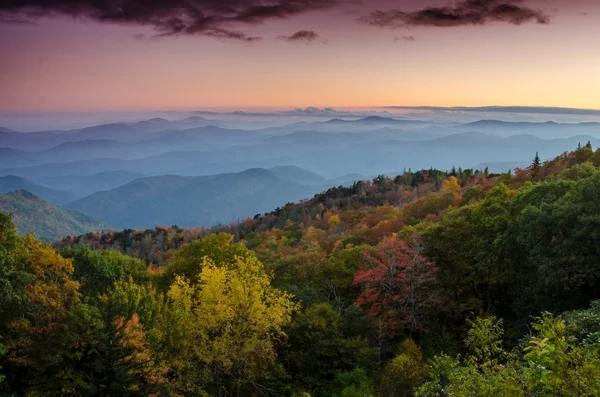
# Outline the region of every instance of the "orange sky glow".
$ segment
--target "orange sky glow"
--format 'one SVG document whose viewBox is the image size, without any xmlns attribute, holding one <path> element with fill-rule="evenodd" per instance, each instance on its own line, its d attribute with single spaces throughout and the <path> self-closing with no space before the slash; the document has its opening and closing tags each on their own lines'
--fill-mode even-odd
<svg viewBox="0 0 600 397">
<path fill-rule="evenodd" d="M 600 109 L 600 52 L 597 47 L 600 34 L 600 7 L 595 2 L 547 0 L 538 4 L 552 16 L 551 23 L 518 25 L 493 23 L 483 26 L 384 28 L 357 23 L 355 9 L 305 13 L 288 19 L 267 20 L 263 24 L 244 26 L 244 31 L 265 37 L 261 41 L 249 43 L 226 41 L 204 36 L 183 36 L 152 39 L 153 31 L 147 26 L 116 25 L 63 17 L 41 19 L 35 24 L 0 24 L 0 93 L 0 112 L 143 110 L 173 109 L 330 106 L 347 107 L 372 106 L 477 106 L 494 105 L 555 106 Z M 291 43 L 278 37 L 307 28 L 318 33 L 327 42 Z"/>
</svg>

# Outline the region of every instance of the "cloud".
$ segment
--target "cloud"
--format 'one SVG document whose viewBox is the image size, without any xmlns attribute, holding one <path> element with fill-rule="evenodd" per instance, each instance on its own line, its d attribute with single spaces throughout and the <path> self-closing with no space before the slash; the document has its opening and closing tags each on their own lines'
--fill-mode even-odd
<svg viewBox="0 0 600 397">
<path fill-rule="evenodd" d="M 65 16 L 103 23 L 110 23 L 140 26 L 148 26 L 154 29 L 158 37 L 187 35 L 199 35 L 250 42 L 260 40 L 260 37 L 249 35 L 235 28 L 240 25 L 251 25 L 260 24 L 270 19 L 279 19 L 286 18 L 309 11 L 329 8 L 334 6 L 338 0 L 154 0 L 150 1 L 128 0 L 21 0 L 17 1 L 0 1 L 0 21 L 34 21 L 44 17 Z"/>
<path fill-rule="evenodd" d="M 443 7 L 429 7 L 410 12 L 397 9 L 386 11 L 376 11 L 359 19 L 358 21 L 374 26 L 393 28 L 418 26 L 439 27 L 450 27 L 474 25 L 483 25 L 493 22 L 499 22 L 519 25 L 529 22 L 534 22 L 540 24 L 546 24 L 550 22 L 550 17 L 542 11 L 531 8 L 522 4 L 523 0 L 461 0 L 453 7 L 449 6 Z"/>
<path fill-rule="evenodd" d="M 314 31 L 310 30 L 302 30 L 297 32 L 290 36 L 279 36 L 278 39 L 283 40 L 289 42 L 299 42 L 307 44 L 318 43 L 325 44 L 329 41 L 319 35 Z"/>
<path fill-rule="evenodd" d="M 25 25 L 33 25 L 36 23 L 35 22 L 29 19 L 21 17 L 22 16 L 9 14 L 10 15 L 4 15 L 0 14 L 0 24 L 4 24 Z"/>
<path fill-rule="evenodd" d="M 144 41 L 148 39 L 143 33 L 135 33 L 137 34 L 133 34 L 132 37 L 137 40 Z"/>
<path fill-rule="evenodd" d="M 366 111 L 356 110 L 347 110 L 331 108 L 308 107 L 304 108 L 297 108 L 272 112 L 256 112 L 240 111 L 224 112 L 204 111 L 204 110 L 192 112 L 192 114 L 204 116 L 233 116 L 256 117 L 302 117 L 317 118 L 340 117 L 352 117 L 383 116 L 391 117 L 392 113 L 386 111 L 364 110 Z"/>
<path fill-rule="evenodd" d="M 389 106 L 384 109 L 407 110 L 438 111 L 445 112 L 475 112 L 498 113 L 512 113 L 535 114 L 573 115 L 600 116 L 600 110 L 594 109 L 567 108 L 559 107 L 539 107 L 517 106 L 496 106 L 474 107 L 444 107 L 422 106 Z"/>
<path fill-rule="evenodd" d="M 413 35 L 407 35 L 399 37 L 394 37 L 394 42 L 414 42 L 416 41 L 416 37 Z"/>
</svg>

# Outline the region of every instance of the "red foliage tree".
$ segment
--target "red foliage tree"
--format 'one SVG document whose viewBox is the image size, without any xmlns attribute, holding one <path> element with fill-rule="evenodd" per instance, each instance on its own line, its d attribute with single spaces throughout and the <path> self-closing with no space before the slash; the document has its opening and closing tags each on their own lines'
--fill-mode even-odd
<svg viewBox="0 0 600 397">
<path fill-rule="evenodd" d="M 409 244 L 395 237 L 387 237 L 378 247 L 377 251 L 372 255 L 367 256 L 365 263 L 355 274 L 354 284 L 363 286 L 363 290 L 356 303 L 366 308 L 368 316 L 381 322 L 389 329 L 405 328 L 415 332 L 422 332 L 427 330 L 425 319 L 432 309 L 442 302 L 441 296 L 436 277 L 437 267 L 422 256 L 422 244 L 415 236 Z"/>
</svg>

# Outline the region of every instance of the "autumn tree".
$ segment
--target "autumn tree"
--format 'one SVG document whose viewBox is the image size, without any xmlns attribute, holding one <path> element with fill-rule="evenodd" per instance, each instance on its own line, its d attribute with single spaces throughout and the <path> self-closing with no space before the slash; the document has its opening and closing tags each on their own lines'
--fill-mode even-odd
<svg viewBox="0 0 600 397">
<path fill-rule="evenodd" d="M 265 272 L 263 266 L 256 258 L 235 256 L 231 262 L 216 262 L 206 257 L 202 262 L 200 273 L 195 284 L 178 275 L 168 293 L 171 309 L 182 323 L 185 348 L 189 355 L 188 359 L 202 363 L 210 378 L 210 389 L 214 395 L 239 394 L 243 390 L 260 388 L 259 381 L 275 358 L 275 344 L 285 336 L 283 328 L 291 319 L 291 315 L 296 306 L 291 300 L 291 296 L 270 286 L 270 278 Z"/>
<path fill-rule="evenodd" d="M 9 327 L 14 338 L 7 342 L 10 360 L 17 365 L 36 367 L 39 363 L 36 357 L 48 341 L 48 337 L 53 334 L 66 316 L 71 306 L 79 297 L 78 289 L 79 284 L 70 278 L 73 272 L 72 260 L 63 258 L 48 247 L 36 241 L 30 240 L 29 245 L 30 252 L 27 261 L 27 271 L 36 278 L 24 289 L 25 309 L 22 316 L 10 323 Z"/>
<path fill-rule="evenodd" d="M 454 176 L 450 176 L 450 177 L 443 181 L 442 184 L 442 191 L 447 192 L 451 192 L 456 190 L 460 188 L 460 185 L 458 179 Z"/>
<path fill-rule="evenodd" d="M 215 262 L 224 264 L 229 263 L 235 263 L 234 258 L 237 256 L 250 259 L 255 256 L 253 252 L 248 250 L 243 244 L 232 244 L 234 236 L 227 233 L 221 233 L 208 236 L 200 240 L 194 241 L 184 246 L 178 251 L 175 254 L 174 260 L 168 265 L 167 274 L 167 278 L 169 283 L 173 282 L 178 275 L 188 279 L 193 283 L 197 281 L 197 276 L 201 271 L 204 258 L 206 257 Z"/>
<path fill-rule="evenodd" d="M 386 328 L 392 329 L 402 327 L 414 332 L 426 331 L 428 326 L 426 318 L 432 308 L 440 303 L 440 296 L 437 287 L 436 271 L 437 267 L 422 256 L 422 246 L 419 240 L 415 236 L 410 245 L 395 237 L 389 237 L 380 244 L 376 253 L 367 257 L 364 264 L 355 275 L 354 283 L 363 286 L 363 290 L 356 303 L 366 307 L 369 316 L 383 322 Z"/>
<path fill-rule="evenodd" d="M 5 326 L 5 342 L 8 352 L 7 359 L 9 366 L 10 384 L 32 384 L 45 378 L 46 373 L 54 373 L 60 367 L 60 352 L 65 350 L 60 341 L 64 326 L 68 322 L 69 314 L 79 301 L 78 283 L 72 280 L 73 266 L 71 260 L 63 258 L 47 246 L 28 236 L 24 240 L 25 260 L 25 270 L 33 279 L 22 290 L 22 302 L 18 307 L 18 311 Z"/>
</svg>

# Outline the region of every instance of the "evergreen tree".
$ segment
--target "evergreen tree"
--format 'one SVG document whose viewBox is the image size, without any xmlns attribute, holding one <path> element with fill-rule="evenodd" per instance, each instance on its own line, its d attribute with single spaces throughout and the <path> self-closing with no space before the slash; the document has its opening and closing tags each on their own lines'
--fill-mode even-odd
<svg viewBox="0 0 600 397">
<path fill-rule="evenodd" d="M 536 152 L 536 154 L 532 164 L 532 169 L 535 171 L 539 170 L 541 166 L 541 160 L 539 156 L 539 152 Z"/>
</svg>

